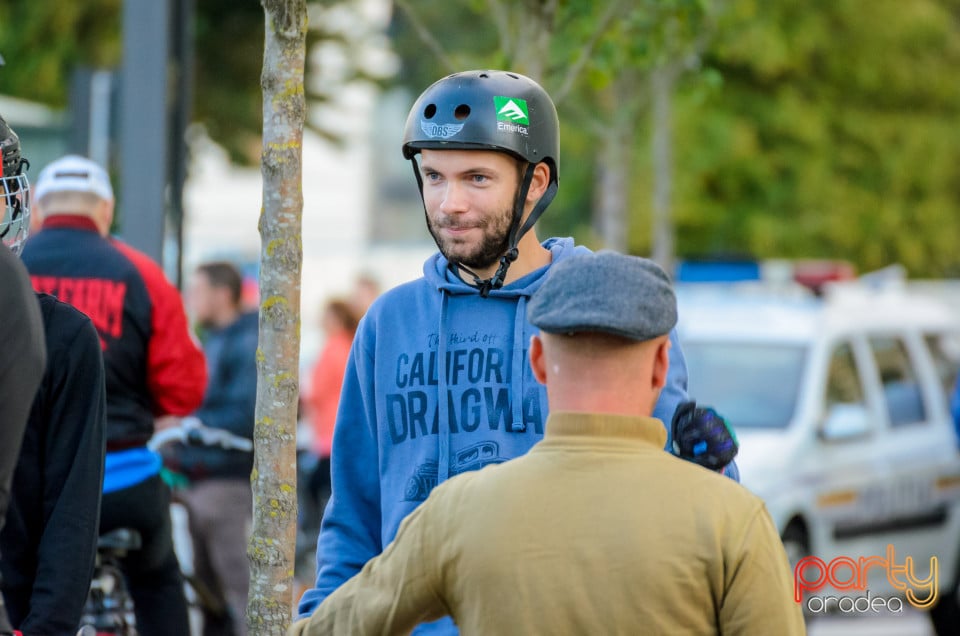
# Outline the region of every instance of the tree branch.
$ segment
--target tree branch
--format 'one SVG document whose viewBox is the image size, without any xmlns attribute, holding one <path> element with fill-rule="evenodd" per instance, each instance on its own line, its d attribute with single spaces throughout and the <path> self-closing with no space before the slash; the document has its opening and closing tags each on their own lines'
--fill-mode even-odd
<svg viewBox="0 0 960 636">
<path fill-rule="evenodd" d="M 706 12 L 703 25 L 685 52 L 680 50 L 677 56 L 667 63 L 665 71 L 671 76 L 673 82 L 684 73 L 695 69 L 700 65 L 700 57 L 709 44 L 715 34 L 718 16 L 725 8 L 725 3 L 721 0 L 717 0 L 711 4 L 712 9 Z"/>
<path fill-rule="evenodd" d="M 569 68 L 558 91 L 554 93 L 554 101 L 557 105 L 567 96 L 572 89 L 576 80 L 590 59 L 599 40 L 605 33 L 623 5 L 622 0 L 612 0 L 608 5 L 605 13 L 598 22 L 597 26 L 589 41 L 580 50 L 579 56 Z"/>
<path fill-rule="evenodd" d="M 417 35 L 427 48 L 432 52 L 439 62 L 448 72 L 452 73 L 458 70 L 456 66 L 438 41 L 433 36 L 407 0 L 395 0 L 395 4 L 403 11 Z"/>
<path fill-rule="evenodd" d="M 488 7 L 499 36 L 500 42 L 500 48 L 505 58 L 512 61 L 516 49 L 515 44 L 510 37 L 510 23 L 509 10 L 503 3 L 498 0 L 487 0 Z"/>
</svg>

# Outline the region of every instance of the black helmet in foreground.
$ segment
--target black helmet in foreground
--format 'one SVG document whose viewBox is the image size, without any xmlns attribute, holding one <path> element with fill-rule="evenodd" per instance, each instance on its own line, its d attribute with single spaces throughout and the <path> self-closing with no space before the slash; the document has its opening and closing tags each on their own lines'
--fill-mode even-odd
<svg viewBox="0 0 960 636">
<path fill-rule="evenodd" d="M 535 81 L 517 73 L 495 70 L 473 70 L 454 74 L 437 81 L 424 91 L 412 107 L 405 125 L 402 149 L 404 157 L 412 161 L 416 177 L 422 194 L 422 180 L 415 157 L 422 149 L 451 150 L 488 150 L 505 152 L 529 164 L 517 197 L 508 250 L 501 258 L 501 265 L 494 277 L 484 281 L 473 275 L 483 295 L 502 286 L 507 268 L 517 255 L 517 244 L 524 233 L 530 229 L 556 194 L 559 168 L 559 122 L 555 106 L 546 91 Z M 521 228 L 523 205 L 535 165 L 546 162 L 550 171 L 550 183 L 548 188 Z"/>
<path fill-rule="evenodd" d="M 19 138 L 2 117 L 0 117 L 0 189 L 0 197 L 3 215 L 0 219 L 0 238 L 5 245 L 19 255 L 28 234 L 30 214 L 29 181 L 23 171 L 28 162 L 22 157 Z"/>
<path fill-rule="evenodd" d="M 2 172 L 0 176 L 5 177 L 16 175 L 21 173 L 21 167 L 24 161 L 21 156 L 21 151 L 19 138 L 15 131 L 9 126 L 2 116 L 0 116 L 0 156 L 2 156 Z"/>
</svg>

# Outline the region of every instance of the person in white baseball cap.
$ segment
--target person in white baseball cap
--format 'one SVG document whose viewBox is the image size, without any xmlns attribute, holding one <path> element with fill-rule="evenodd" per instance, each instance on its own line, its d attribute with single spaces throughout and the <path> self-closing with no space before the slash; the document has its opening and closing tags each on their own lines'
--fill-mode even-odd
<svg viewBox="0 0 960 636">
<path fill-rule="evenodd" d="M 93 221 L 101 235 L 106 236 L 112 224 L 114 211 L 114 195 L 108 174 L 100 165 L 90 159 L 77 155 L 66 155 L 48 165 L 41 171 L 34 188 L 35 208 L 41 218 L 57 215 L 76 215 L 89 217 Z"/>
</svg>

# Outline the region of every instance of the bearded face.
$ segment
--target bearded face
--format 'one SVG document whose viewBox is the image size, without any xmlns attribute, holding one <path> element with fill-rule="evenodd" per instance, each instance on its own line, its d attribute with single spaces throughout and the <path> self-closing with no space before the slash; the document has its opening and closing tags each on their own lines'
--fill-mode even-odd
<svg viewBox="0 0 960 636">
<path fill-rule="evenodd" d="M 428 216 L 427 220 L 428 228 L 442 254 L 451 262 L 457 262 L 475 270 L 483 270 L 495 265 L 508 248 L 510 227 L 513 213 L 511 207 L 485 215 L 483 219 L 463 224 L 456 219 L 448 217 L 432 218 Z"/>
<path fill-rule="evenodd" d="M 513 208 L 519 182 L 517 161 L 503 153 L 488 151 L 424 150 L 421 168 L 424 182 L 423 191 L 428 229 L 443 255 L 450 261 L 460 263 L 479 273 L 496 266 L 497 262 L 509 247 L 509 234 L 513 217 Z"/>
</svg>

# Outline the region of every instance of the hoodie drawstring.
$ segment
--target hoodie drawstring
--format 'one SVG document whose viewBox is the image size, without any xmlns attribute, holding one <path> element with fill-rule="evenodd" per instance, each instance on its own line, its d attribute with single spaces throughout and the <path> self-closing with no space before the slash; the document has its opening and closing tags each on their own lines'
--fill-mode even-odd
<svg viewBox="0 0 960 636">
<path fill-rule="evenodd" d="M 438 404 L 438 432 L 439 446 L 437 486 L 448 479 L 450 466 L 450 434 L 446 364 L 447 332 L 448 295 L 445 291 L 441 291 L 440 324 L 439 323 L 437 358 L 438 388 L 437 400 Z"/>
<path fill-rule="evenodd" d="M 511 388 L 512 420 L 509 425 L 512 432 L 523 432 L 526 427 L 522 411 L 524 395 L 523 391 L 524 363 L 523 355 L 526 344 L 524 340 L 524 326 L 526 322 L 526 296 L 519 296 L 517 304 L 514 322 L 513 355 L 511 374 Z"/>
</svg>

